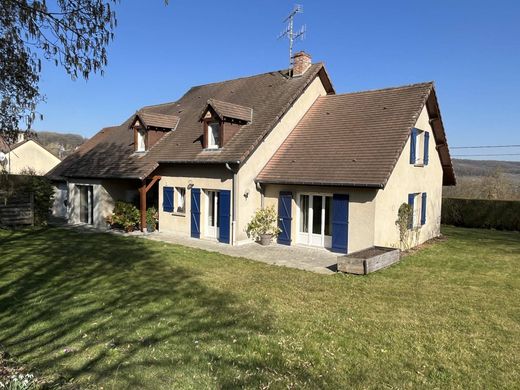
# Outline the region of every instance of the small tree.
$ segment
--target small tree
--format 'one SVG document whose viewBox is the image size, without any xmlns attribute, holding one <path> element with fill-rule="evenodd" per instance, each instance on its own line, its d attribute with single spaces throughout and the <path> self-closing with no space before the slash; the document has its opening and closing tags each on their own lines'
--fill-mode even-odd
<svg viewBox="0 0 520 390">
<path fill-rule="evenodd" d="M 407 203 L 403 203 L 399 208 L 398 213 L 398 217 L 395 223 L 399 229 L 399 233 L 400 245 L 401 249 L 410 249 L 410 240 L 409 240 L 411 228 L 413 225 L 413 211 L 412 206 Z"/>
</svg>

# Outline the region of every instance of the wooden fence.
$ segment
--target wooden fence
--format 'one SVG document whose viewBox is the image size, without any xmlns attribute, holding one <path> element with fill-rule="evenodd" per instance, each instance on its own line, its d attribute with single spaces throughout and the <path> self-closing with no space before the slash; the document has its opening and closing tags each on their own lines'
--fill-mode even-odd
<svg viewBox="0 0 520 390">
<path fill-rule="evenodd" d="M 19 193 L 8 196 L 5 194 L 0 193 L 0 226 L 11 226 L 30 225 L 34 225 L 34 197 L 33 193 Z"/>
</svg>

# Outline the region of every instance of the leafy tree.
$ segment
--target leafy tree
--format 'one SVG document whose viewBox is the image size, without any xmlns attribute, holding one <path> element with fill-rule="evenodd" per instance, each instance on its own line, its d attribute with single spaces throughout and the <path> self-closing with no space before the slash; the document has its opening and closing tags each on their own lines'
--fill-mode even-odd
<svg viewBox="0 0 520 390">
<path fill-rule="evenodd" d="M 80 77 L 87 79 L 91 73 L 102 73 L 107 63 L 107 46 L 113 38 L 113 32 L 116 25 L 116 17 L 111 5 L 118 0 L 54 0 L 50 7 L 45 0 L 2 0 L 0 11 L 0 135 L 9 143 L 13 143 L 17 137 L 20 122 L 24 121 L 28 129 L 35 118 L 37 105 L 43 98 L 38 87 L 41 69 L 42 59 L 48 60 L 63 68 L 73 79 Z"/>
</svg>

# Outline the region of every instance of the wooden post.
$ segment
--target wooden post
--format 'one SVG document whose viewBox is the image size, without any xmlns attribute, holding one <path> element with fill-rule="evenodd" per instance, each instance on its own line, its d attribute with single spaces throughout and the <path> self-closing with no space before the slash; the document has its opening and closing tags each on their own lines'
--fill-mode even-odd
<svg viewBox="0 0 520 390">
<path fill-rule="evenodd" d="M 147 210 L 146 203 L 146 181 L 144 180 L 143 179 L 141 187 L 139 188 L 140 198 L 140 207 L 141 231 L 144 232 L 146 228 L 146 208 Z"/>
</svg>

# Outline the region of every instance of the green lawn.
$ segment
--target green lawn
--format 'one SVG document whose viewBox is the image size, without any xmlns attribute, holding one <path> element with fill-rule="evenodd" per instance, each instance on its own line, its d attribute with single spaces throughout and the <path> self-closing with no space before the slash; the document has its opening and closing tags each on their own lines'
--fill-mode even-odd
<svg viewBox="0 0 520 390">
<path fill-rule="evenodd" d="M 69 378 L 81 387 L 102 388 L 323 388 L 351 387 L 356 388 L 514 388 L 520 384 L 520 233 L 447 228 L 443 231 L 449 238 L 409 256 L 397 265 L 369 276 L 321 275 L 257 263 L 193 249 L 139 239 L 61 229 L 48 229 L 14 232 L 0 231 L 0 345 L 15 358 L 51 378 Z"/>
</svg>

